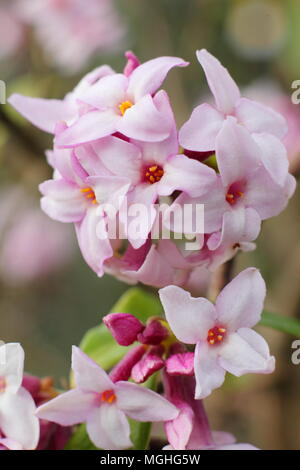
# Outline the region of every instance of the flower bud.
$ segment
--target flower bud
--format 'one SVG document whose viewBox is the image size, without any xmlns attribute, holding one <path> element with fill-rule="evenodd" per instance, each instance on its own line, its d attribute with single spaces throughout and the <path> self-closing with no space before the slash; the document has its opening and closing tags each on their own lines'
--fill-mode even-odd
<svg viewBox="0 0 300 470">
<path fill-rule="evenodd" d="M 160 321 L 156 319 L 152 319 L 146 326 L 142 333 L 138 334 L 138 335 L 137 339 L 143 344 L 158 345 L 159 344 L 168 337 L 169 333 L 169 331 L 163 325 Z"/>
<path fill-rule="evenodd" d="M 138 334 L 144 330 L 144 326 L 137 318 L 130 314 L 124 313 L 114 313 L 106 315 L 103 319 L 103 322 L 110 331 L 115 339 L 120 345 L 124 346 L 128 346 L 138 339 L 137 338 Z"/>
</svg>

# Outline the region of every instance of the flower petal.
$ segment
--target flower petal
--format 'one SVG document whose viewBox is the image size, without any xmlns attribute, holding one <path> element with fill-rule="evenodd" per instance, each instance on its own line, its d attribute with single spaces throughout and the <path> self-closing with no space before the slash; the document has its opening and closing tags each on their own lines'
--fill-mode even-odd
<svg viewBox="0 0 300 470">
<path fill-rule="evenodd" d="M 64 179 L 58 179 L 56 180 L 48 180 L 39 185 L 39 189 L 44 196 L 41 200 L 41 208 L 48 216 L 58 221 L 68 223 L 81 221 L 85 214 L 87 209 L 87 203 L 77 184 L 68 181 Z"/>
<path fill-rule="evenodd" d="M 159 194 L 163 196 L 170 195 L 173 191 L 178 190 L 185 192 L 192 197 L 200 196 L 208 192 L 215 182 L 216 178 L 216 174 L 214 170 L 203 164 L 195 160 L 189 158 L 184 155 L 176 155 L 169 158 L 164 167 L 164 174 L 159 184 Z"/>
<path fill-rule="evenodd" d="M 56 124 L 61 121 L 67 121 L 75 116 L 76 110 L 74 105 L 61 100 L 52 100 L 28 97 L 17 94 L 13 94 L 7 101 L 21 114 L 35 126 L 46 132 L 54 133 Z"/>
<path fill-rule="evenodd" d="M 154 94 L 161 85 L 169 71 L 174 67 L 177 66 L 183 67 L 189 65 L 182 58 L 172 57 L 164 56 L 166 57 L 159 57 L 148 61 L 137 67 L 131 74 L 129 79 L 128 94 L 136 100 L 138 100 L 147 94 Z"/>
<path fill-rule="evenodd" d="M 232 280 L 220 293 L 216 301 L 216 308 L 218 315 L 218 320 L 232 331 L 236 331 L 239 327 L 251 327 L 257 324 L 261 318 L 261 314 L 266 293 L 266 288 L 265 283 L 259 271 L 254 268 L 248 268 L 243 271 Z"/>
<path fill-rule="evenodd" d="M 134 420 L 145 422 L 166 421 L 174 419 L 178 416 L 178 411 L 176 407 L 160 395 L 144 387 L 128 382 L 118 382 L 115 386 L 115 391 L 117 398 L 118 407 L 127 415 Z"/>
<path fill-rule="evenodd" d="M 77 424 L 86 422 L 87 418 L 93 411 L 95 407 L 95 393 L 91 392 L 84 392 L 78 389 L 74 389 L 66 392 L 47 402 L 42 405 L 37 409 L 36 414 L 38 418 L 47 420 L 65 426 L 71 426 Z"/>
<path fill-rule="evenodd" d="M 204 103 L 194 109 L 189 119 L 182 127 L 179 132 L 179 141 L 182 147 L 185 149 L 202 152 L 215 150 L 216 146 L 216 138 L 224 122 L 224 115 L 217 110 L 211 105 Z"/>
<path fill-rule="evenodd" d="M 106 230 L 106 222 L 102 213 L 99 212 L 99 207 L 96 206 L 88 209 L 85 216 L 80 223 L 77 223 L 75 227 L 78 241 L 82 255 L 86 262 L 100 278 L 104 272 L 103 265 L 105 261 L 113 256 L 113 251 Z"/>
<path fill-rule="evenodd" d="M 115 175 L 129 178 L 133 184 L 139 181 L 141 177 L 141 156 L 140 149 L 135 145 L 115 137 L 107 137 L 98 141 L 93 144 L 93 148 L 106 168 L 114 175 Z"/>
<path fill-rule="evenodd" d="M 247 373 L 273 373 L 275 366 L 275 360 L 273 356 L 270 356 L 269 349 L 267 344 L 263 337 L 254 331 L 248 328 L 241 328 L 235 333 L 230 334 L 220 349 L 220 353 L 219 362 L 220 366 L 229 372 L 238 377 Z"/>
<path fill-rule="evenodd" d="M 217 350 L 210 346 L 209 346 L 207 342 L 201 342 L 196 345 L 195 352 L 195 359 L 194 366 L 196 382 L 195 399 L 203 399 L 209 396 L 213 390 L 220 387 L 223 383 L 225 378 L 225 371 L 218 362 L 218 355 Z"/>
<path fill-rule="evenodd" d="M 163 113 L 158 110 L 153 101 L 153 98 L 148 94 L 142 98 L 133 106 L 126 111 L 123 117 L 121 117 L 117 124 L 117 130 L 129 138 L 150 142 L 162 141 L 170 135 L 171 131 L 172 122 L 170 119 L 169 115 Z"/>
<path fill-rule="evenodd" d="M 259 147 L 261 151 L 261 155 L 262 161 L 265 167 L 268 171 L 275 182 L 282 186 L 284 185 L 288 173 L 289 163 L 286 149 L 282 142 L 277 138 L 271 134 L 263 133 L 258 134 L 253 134 L 253 138 Z"/>
<path fill-rule="evenodd" d="M 56 137 L 55 144 L 59 147 L 73 147 L 87 142 L 91 142 L 114 133 L 117 129 L 118 120 L 122 118 L 109 109 L 104 111 L 90 111 L 83 115 L 73 124 L 67 129 Z"/>
<path fill-rule="evenodd" d="M 95 392 L 99 393 L 109 389 L 113 388 L 113 384 L 104 370 L 94 361 L 90 358 L 77 347 L 73 345 L 72 350 L 72 369 L 74 373 L 76 385 L 82 390 Z"/>
<path fill-rule="evenodd" d="M 284 137 L 287 132 L 287 124 L 285 119 L 282 115 L 265 105 L 242 97 L 236 107 L 235 114 L 239 122 L 243 123 L 251 133 L 268 133 L 280 138 Z"/>
<path fill-rule="evenodd" d="M 0 345 L 0 377 L 4 378 L 7 386 L 11 392 L 16 392 L 19 388 L 22 382 L 23 377 L 24 359 L 24 351 L 22 347 L 19 343 L 8 343 Z"/>
<path fill-rule="evenodd" d="M 217 137 L 216 150 L 216 154 L 218 166 L 223 183 L 226 188 L 233 183 L 245 180 L 250 173 L 254 168 L 259 166 L 259 149 L 249 133 L 245 128 L 237 123 L 236 119 L 232 117 L 228 117 L 225 121 L 223 126 Z"/>
<path fill-rule="evenodd" d="M 35 405 L 33 399 L 28 391 L 21 387 L 16 393 L 12 393 L 9 391 L 2 392 L 0 399 L 0 427 L 3 434 L 8 438 L 21 444 L 24 449 L 35 449 L 38 443 L 39 435 L 39 422 L 35 414 Z"/>
<path fill-rule="evenodd" d="M 119 450 L 128 448 L 132 446 L 130 438 L 130 426 L 123 412 L 119 410 L 117 406 L 113 404 L 102 404 L 99 408 L 94 410 L 87 422 L 87 432 L 92 442 L 99 448 L 106 450 Z"/>
<path fill-rule="evenodd" d="M 122 74 L 114 74 L 112 75 L 104 76 L 94 84 L 87 88 L 80 96 L 80 100 L 86 103 L 95 108 L 102 110 L 109 108 L 117 108 L 118 104 L 120 104 L 126 99 L 125 96 L 126 90 L 128 83 L 128 79 Z"/>
<path fill-rule="evenodd" d="M 235 105 L 241 96 L 237 85 L 230 75 L 227 69 L 212 55 L 207 50 L 203 49 L 196 52 L 197 58 L 204 70 L 210 89 L 214 96 L 217 107 L 222 113 L 230 114 L 233 110 Z"/>
<path fill-rule="evenodd" d="M 216 312 L 213 304 L 204 298 L 193 298 L 188 292 L 177 286 L 168 286 L 159 290 L 159 295 L 164 309 L 167 320 L 176 337 L 181 341 L 188 344 L 194 344 L 202 339 L 206 339 L 208 330 L 213 326 L 216 318 Z"/>
</svg>

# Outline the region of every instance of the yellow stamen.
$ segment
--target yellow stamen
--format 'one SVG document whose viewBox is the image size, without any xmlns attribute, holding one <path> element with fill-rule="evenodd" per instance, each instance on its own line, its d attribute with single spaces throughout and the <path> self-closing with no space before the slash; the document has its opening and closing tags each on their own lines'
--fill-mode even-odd
<svg viewBox="0 0 300 470">
<path fill-rule="evenodd" d="M 133 105 L 134 104 L 130 101 L 126 101 L 122 102 L 119 106 L 119 109 L 122 115 L 123 116 L 127 110 L 131 108 Z"/>
</svg>

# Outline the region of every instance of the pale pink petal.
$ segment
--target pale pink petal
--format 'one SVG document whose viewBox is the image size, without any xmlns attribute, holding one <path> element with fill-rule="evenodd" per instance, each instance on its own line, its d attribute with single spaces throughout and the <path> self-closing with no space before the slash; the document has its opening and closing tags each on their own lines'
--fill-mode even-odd
<svg viewBox="0 0 300 470">
<path fill-rule="evenodd" d="M 273 372 L 275 367 L 275 361 L 274 357 L 270 355 L 269 349 L 267 344 L 263 337 L 254 331 L 248 328 L 241 328 L 235 333 L 231 333 L 219 350 L 219 363 L 225 370 L 238 377 L 247 373 L 261 373 L 265 374 Z"/>
<path fill-rule="evenodd" d="M 57 180 L 48 180 L 39 185 L 39 189 L 44 196 L 41 200 L 41 207 L 46 214 L 55 220 L 68 223 L 71 222 L 78 222 L 84 217 L 87 207 L 87 202 L 77 185 L 64 179 L 59 179 Z"/>
<path fill-rule="evenodd" d="M 117 176 L 92 176 L 88 177 L 86 181 L 88 186 L 92 188 L 95 194 L 97 201 L 101 204 L 112 204 L 117 211 L 120 208 L 127 193 L 130 187 L 130 181 L 127 177 Z"/>
<path fill-rule="evenodd" d="M 89 175 L 110 175 L 111 173 L 104 165 L 99 154 L 97 154 L 97 149 L 93 148 L 96 146 L 98 141 L 87 144 L 81 145 L 72 149 L 81 166 L 82 166 Z M 100 142 L 111 138 L 109 137 L 105 137 L 98 142 Z M 63 149 L 63 151 L 69 151 L 69 149 Z"/>
<path fill-rule="evenodd" d="M 189 158 L 184 155 L 176 155 L 169 158 L 164 167 L 164 174 L 159 184 L 159 194 L 163 196 L 170 195 L 173 191 L 178 190 L 185 192 L 192 197 L 200 196 L 208 192 L 216 180 L 216 174 L 214 170 L 203 164 L 193 159 Z"/>
<path fill-rule="evenodd" d="M 82 116 L 72 125 L 66 130 L 58 135 L 55 140 L 55 144 L 59 147 L 73 147 L 87 142 L 91 142 L 114 133 L 117 130 L 118 120 L 122 118 L 109 109 L 105 111 L 90 111 Z"/>
<path fill-rule="evenodd" d="M 169 116 L 159 111 L 156 107 L 151 96 L 152 95 L 146 95 L 133 106 L 127 110 L 122 118 L 121 117 L 117 124 L 117 130 L 129 138 L 150 142 L 161 141 L 165 139 L 170 135 L 172 123 Z"/>
<path fill-rule="evenodd" d="M 166 422 L 165 425 L 166 434 L 169 442 L 170 442 L 170 449 L 165 448 L 165 450 L 185 450 L 189 440 L 191 434 L 193 429 L 194 419 L 194 413 L 191 407 L 186 403 L 182 402 L 179 406 L 179 414 L 177 418 L 173 420 Z"/>
<path fill-rule="evenodd" d="M 203 152 L 215 150 L 216 146 L 216 138 L 224 122 L 224 115 L 217 110 L 211 105 L 204 103 L 194 109 L 189 119 L 182 127 L 179 132 L 179 142 L 183 148 L 196 151 Z"/>
<path fill-rule="evenodd" d="M 207 79 L 208 84 L 214 96 L 217 107 L 222 113 L 230 114 L 233 110 L 235 105 L 241 96 L 237 85 L 230 75 L 227 69 L 212 55 L 207 50 L 203 49 L 196 52 L 198 60 L 203 68 Z"/>
<path fill-rule="evenodd" d="M 67 121 L 75 116 L 76 110 L 74 105 L 65 101 L 59 100 L 52 100 L 28 97 L 17 94 L 13 94 L 7 101 L 21 114 L 34 125 L 46 132 L 54 133 L 56 124 L 61 121 Z"/>
<path fill-rule="evenodd" d="M 253 134 L 253 138 L 259 147 L 261 151 L 261 158 L 264 165 L 268 171 L 275 182 L 282 186 L 285 183 L 288 172 L 289 163 L 286 149 L 282 142 L 277 138 L 271 134 L 263 133 L 258 134 Z"/>
<path fill-rule="evenodd" d="M 257 324 L 260 320 L 266 293 L 266 288 L 265 283 L 259 271 L 255 268 L 247 268 L 239 274 L 228 284 L 224 288 L 219 295 L 216 301 L 216 308 L 218 315 L 218 320 L 223 325 L 233 331 L 241 327 L 251 327 Z"/>
<path fill-rule="evenodd" d="M 216 153 L 219 171 L 225 188 L 233 183 L 242 181 L 246 179 L 249 172 L 259 165 L 259 149 L 248 131 L 242 126 L 237 123 L 236 119 L 232 117 L 228 117 L 225 121 L 223 126 L 217 138 L 216 149 Z"/>
<path fill-rule="evenodd" d="M 135 249 L 140 248 L 146 241 L 150 232 L 156 217 L 156 211 L 154 204 L 157 198 L 157 184 L 146 184 L 146 183 L 138 186 L 132 191 L 131 196 L 128 196 L 128 227 L 127 236 L 129 241 Z M 127 217 L 127 212 L 121 214 L 121 218 Z"/>
<path fill-rule="evenodd" d="M 21 387 L 15 394 L 8 391 L 3 392 L 0 397 L 0 427 L 3 434 L 8 438 L 19 443 L 25 450 L 35 449 L 38 443 L 39 435 L 39 422 L 35 414 L 35 405 L 33 399 L 28 391 Z"/>
<path fill-rule="evenodd" d="M 85 216 L 81 222 L 76 224 L 76 232 L 79 245 L 83 256 L 88 265 L 96 272 L 100 278 L 104 273 L 103 265 L 105 261 L 113 256 L 113 250 L 107 235 L 106 234 L 106 223 L 103 215 L 99 213 L 99 207 L 95 206 L 89 209 L 88 209 Z"/>
<path fill-rule="evenodd" d="M 161 85 L 169 71 L 174 67 L 177 66 L 183 67 L 189 64 L 182 59 L 175 57 L 169 57 L 159 57 L 148 61 L 137 67 L 131 74 L 129 79 L 128 94 L 136 100 L 138 100 L 147 94 L 154 94 Z"/>
<path fill-rule="evenodd" d="M 196 344 L 194 368 L 195 372 L 196 384 L 195 399 L 203 399 L 209 396 L 214 389 L 219 388 L 223 384 L 225 377 L 225 370 L 218 364 L 218 352 L 215 347 L 211 347 L 206 341 Z"/>
<path fill-rule="evenodd" d="M 188 344 L 194 344 L 203 339 L 206 339 L 208 331 L 214 325 L 216 318 L 216 312 L 213 304 L 204 298 L 193 298 L 188 292 L 177 286 L 167 286 L 159 291 L 160 299 L 162 303 L 167 320 L 176 337 L 181 341 Z"/>
<path fill-rule="evenodd" d="M 166 421 L 177 418 L 178 412 L 177 408 L 160 395 L 146 388 L 129 382 L 118 382 L 115 386 L 115 391 L 117 398 L 118 407 L 127 415 L 134 420 L 145 422 Z"/>
<path fill-rule="evenodd" d="M 78 389 L 74 389 L 66 392 L 47 402 L 42 405 L 37 409 L 36 414 L 38 418 L 47 420 L 65 426 L 70 426 L 85 422 L 96 406 L 97 398 L 93 392 L 84 392 Z"/>
<path fill-rule="evenodd" d="M 84 92 L 80 96 L 80 100 L 88 104 L 93 107 L 103 110 L 107 108 L 115 108 L 118 112 L 118 105 L 127 99 L 125 96 L 128 80 L 123 74 L 112 74 L 114 75 L 109 75 L 102 78 L 92 85 Z"/>
<path fill-rule="evenodd" d="M 263 104 L 242 97 L 236 107 L 235 114 L 239 122 L 243 123 L 250 132 L 259 133 L 269 133 L 279 138 L 284 137 L 287 131 L 287 124 L 285 118 L 280 114 Z"/>
<path fill-rule="evenodd" d="M 114 175 L 116 175 L 129 178 L 133 184 L 139 181 L 141 177 L 141 153 L 139 148 L 135 145 L 115 137 L 107 137 L 98 141 L 93 144 L 93 148 L 106 168 Z"/>
<path fill-rule="evenodd" d="M 295 188 L 294 181 L 294 177 L 290 175 L 287 175 L 286 181 L 283 187 L 277 184 L 271 177 L 264 167 L 261 167 L 256 170 L 248 179 L 243 200 L 243 204 L 256 210 L 262 220 L 275 216 L 284 210 Z"/>
<path fill-rule="evenodd" d="M 16 392 L 19 388 L 22 382 L 23 377 L 24 357 L 24 351 L 22 347 L 19 343 L 8 343 L 0 345 L 0 377 L 4 378 L 7 386 L 11 392 Z"/>
<path fill-rule="evenodd" d="M 99 448 L 106 450 L 119 450 L 128 448 L 132 446 L 130 438 L 130 426 L 123 412 L 119 410 L 117 406 L 113 404 L 102 404 L 99 408 L 94 410 L 87 422 L 87 432 L 92 442 Z"/>
<path fill-rule="evenodd" d="M 113 384 L 104 370 L 94 361 L 90 358 L 77 347 L 73 345 L 72 350 L 72 369 L 74 373 L 75 378 L 75 382 L 77 386 L 81 390 L 90 392 L 91 391 L 99 393 L 113 388 Z"/>
</svg>

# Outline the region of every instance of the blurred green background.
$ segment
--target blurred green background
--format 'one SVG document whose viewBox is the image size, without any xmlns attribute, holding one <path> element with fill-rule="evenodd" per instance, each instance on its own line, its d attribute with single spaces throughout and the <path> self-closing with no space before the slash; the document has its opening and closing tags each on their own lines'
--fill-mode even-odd
<svg viewBox="0 0 300 470">
<path fill-rule="evenodd" d="M 117 53 L 94 56 L 86 68 L 77 75 L 65 75 L 47 64 L 45 54 L 33 35 L 29 37 L 26 46 L 0 63 L 0 79 L 7 83 L 7 95 L 14 92 L 43 97 L 62 97 L 76 84 L 83 74 L 102 63 L 110 63 L 117 71 L 124 67 L 123 48 L 132 49 L 142 61 L 161 55 L 177 55 L 191 62 L 190 67 L 172 71 L 164 86 L 170 94 L 179 126 L 188 118 L 193 107 L 207 97 L 208 91 L 204 76 L 195 56 L 195 50 L 204 47 L 217 56 L 230 71 L 241 87 L 245 87 L 271 101 L 273 86 L 290 103 L 291 83 L 300 77 L 300 0 L 120 0 L 115 3 L 129 32 Z M 67 227 L 62 227 L 65 246 L 54 268 L 28 279 L 15 276 L 8 257 L 3 255 L 5 244 L 12 240 L 11 227 L 18 223 L 27 210 L 39 210 L 38 184 L 51 175 L 43 151 L 52 146 L 50 137 L 35 129 L 19 116 L 7 105 L 2 105 L 0 112 L 0 335 L 3 341 L 21 341 L 26 353 L 26 370 L 38 375 L 53 375 L 58 383 L 63 385 L 68 374 L 71 346 L 78 343 L 87 329 L 99 323 L 127 286 L 107 276 L 100 279 L 85 265 L 78 250 L 73 232 Z M 270 342 L 272 351 L 278 359 L 276 372 L 272 376 L 244 377 L 238 381 L 230 380 L 207 401 L 213 428 L 235 432 L 239 441 L 251 442 L 263 448 L 282 449 L 300 449 L 300 367 L 291 363 L 291 337 L 263 328 L 263 332 Z M 257 242 L 257 250 L 250 254 L 239 254 L 235 270 L 251 265 L 259 267 L 268 284 L 267 308 L 272 311 L 300 318 L 300 212 L 300 195 L 298 190 L 286 211 L 278 217 L 264 223 L 263 230 Z M 21 224 L 16 230 L 19 234 L 9 252 L 18 264 L 27 263 L 47 237 L 46 228 L 35 241 L 25 247 L 26 257 L 18 246 L 24 239 Z M 292 167 L 297 174 L 300 164 L 300 146 L 295 145 L 290 155 Z M 300 132 L 300 111 L 294 108 L 296 136 L 298 127 Z M 49 254 L 41 253 L 40 264 L 46 264 Z M 18 197 L 10 196 L 17 191 Z"/>
</svg>

